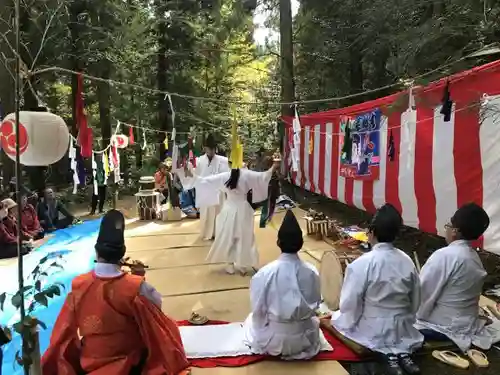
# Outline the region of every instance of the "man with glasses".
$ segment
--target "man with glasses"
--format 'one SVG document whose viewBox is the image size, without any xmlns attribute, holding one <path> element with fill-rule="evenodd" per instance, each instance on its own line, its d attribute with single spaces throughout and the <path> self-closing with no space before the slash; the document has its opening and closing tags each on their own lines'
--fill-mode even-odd
<svg viewBox="0 0 500 375">
<path fill-rule="evenodd" d="M 488 215 L 483 208 L 474 203 L 464 205 L 455 212 L 449 223 L 445 225 L 446 231 L 445 236 L 448 246 L 434 252 L 424 265 L 420 273 L 422 302 L 417 314 L 417 326 L 427 339 L 436 341 L 451 340 L 465 353 L 473 345 L 485 350 L 500 339 L 498 323 L 488 326 L 488 320 L 479 315 L 479 301 L 487 273 L 477 253 L 472 246 L 471 242 L 480 238 L 489 226 L 490 220 Z"/>
</svg>

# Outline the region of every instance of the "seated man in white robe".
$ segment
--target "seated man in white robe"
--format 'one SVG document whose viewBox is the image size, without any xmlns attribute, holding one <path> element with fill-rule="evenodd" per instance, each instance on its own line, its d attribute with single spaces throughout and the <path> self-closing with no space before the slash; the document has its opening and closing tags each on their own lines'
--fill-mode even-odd
<svg viewBox="0 0 500 375">
<path fill-rule="evenodd" d="M 403 371 L 409 374 L 416 374 L 420 371 L 409 355 L 423 344 L 423 337 L 414 326 L 416 315 L 420 302 L 420 289 L 418 273 L 410 257 L 392 245 L 402 227 L 402 218 L 398 211 L 390 204 L 386 204 L 376 211 L 369 228 L 368 238 L 372 247 L 371 251 L 363 255 L 347 266 L 344 282 L 341 292 L 339 310 L 333 313 L 331 321 L 322 319 L 320 324 L 359 354 L 371 352 L 381 353 L 387 368 L 385 374 L 403 375 Z"/>
<path fill-rule="evenodd" d="M 318 272 L 311 264 L 304 262 L 297 255 L 303 244 L 302 231 L 292 211 L 288 211 L 278 233 L 278 245 L 282 252 L 278 259 L 265 266 L 254 275 L 251 281 L 250 289 L 252 312 L 248 317 L 245 323 L 245 329 L 246 343 L 254 353 L 278 356 L 287 360 L 313 358 L 320 350 L 320 342 L 319 321 L 314 314 L 321 301 L 320 282 Z"/>
<path fill-rule="evenodd" d="M 484 281 L 487 274 L 477 253 L 472 247 L 471 242 L 478 239 L 488 228 L 490 220 L 484 209 L 473 203 L 465 205 L 458 209 L 446 226 L 446 240 L 449 245 L 433 253 L 422 268 L 420 276 L 422 295 L 422 301 L 417 314 L 417 326 L 428 340 L 452 340 L 459 348 L 465 352 L 473 345 L 485 350 L 489 349 L 494 342 L 500 338 L 495 338 L 495 327 L 498 323 L 486 327 L 487 321 L 479 315 L 479 303 Z"/>
</svg>

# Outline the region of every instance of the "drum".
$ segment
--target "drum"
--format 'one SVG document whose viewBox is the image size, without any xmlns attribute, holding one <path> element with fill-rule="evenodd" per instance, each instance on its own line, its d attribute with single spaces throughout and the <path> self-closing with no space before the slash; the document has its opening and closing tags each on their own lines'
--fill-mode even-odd
<svg viewBox="0 0 500 375">
<path fill-rule="evenodd" d="M 154 177 L 150 176 L 144 176 L 139 179 L 139 191 L 153 191 L 155 188 L 155 181 Z"/>
<path fill-rule="evenodd" d="M 138 215 L 140 220 L 154 220 L 159 219 L 160 205 L 160 193 L 152 191 L 143 190 L 135 194 Z"/>
<path fill-rule="evenodd" d="M 343 269 L 340 261 L 335 251 L 333 250 L 324 253 L 321 260 L 320 271 L 320 276 L 321 292 L 324 302 L 330 310 L 334 311 L 339 309 L 340 295 L 343 283 L 344 275 Z"/>
</svg>

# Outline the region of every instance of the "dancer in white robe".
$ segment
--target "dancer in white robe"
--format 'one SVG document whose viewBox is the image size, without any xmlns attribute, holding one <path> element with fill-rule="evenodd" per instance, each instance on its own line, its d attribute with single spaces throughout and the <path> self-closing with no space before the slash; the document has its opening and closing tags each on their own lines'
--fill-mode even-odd
<svg viewBox="0 0 500 375">
<path fill-rule="evenodd" d="M 221 173 L 230 171 L 228 160 L 226 157 L 215 154 L 216 144 L 212 136 L 213 135 L 208 135 L 205 144 L 205 154 L 197 158 L 196 163 L 196 169 L 195 174 L 201 177 L 205 177 L 215 175 Z M 200 218 L 201 238 L 204 240 L 210 240 L 214 238 L 215 234 L 215 226 L 216 218 L 220 211 L 225 195 L 220 191 L 214 191 L 212 194 L 216 196 L 218 200 L 211 200 L 211 205 L 207 206 L 196 197 L 196 206 L 200 211 Z"/>
<path fill-rule="evenodd" d="M 279 258 L 260 269 L 252 278 L 250 286 L 250 293 L 252 312 L 245 321 L 245 341 L 254 353 L 279 356 L 286 360 L 299 359 L 308 359 L 314 357 L 320 349 L 319 321 L 315 313 L 321 302 L 320 281 L 318 272 L 314 266 L 301 260 L 298 255 L 303 243 L 302 231 L 292 211 L 288 211 L 278 232 L 278 245 L 281 249 L 282 253 Z"/>
<path fill-rule="evenodd" d="M 402 225 L 401 215 L 392 205 L 386 204 L 377 210 L 369 228 L 368 237 L 373 249 L 348 265 L 341 293 L 339 310 L 332 314 L 331 325 L 337 333 L 363 347 L 384 354 L 387 366 L 385 374 L 403 374 L 403 370 L 409 374 L 420 373 L 409 354 L 423 345 L 423 336 L 414 326 L 416 315 L 420 302 L 420 289 L 418 273 L 410 257 L 392 245 Z"/>
<path fill-rule="evenodd" d="M 463 206 L 454 214 L 446 228 L 446 240 L 450 245 L 433 253 L 422 268 L 420 275 L 422 290 L 422 302 L 417 314 L 417 322 L 415 326 L 429 339 L 433 340 L 440 339 L 440 335 L 453 341 L 465 353 L 473 345 L 485 350 L 490 349 L 491 345 L 500 340 L 500 321 L 487 326 L 487 320 L 479 316 L 479 301 L 487 273 L 476 251 L 472 248 L 470 241 L 476 240 L 485 232 L 489 225 L 489 218 L 484 209 L 474 203 L 470 203 Z"/>
<path fill-rule="evenodd" d="M 247 200 L 249 189 L 253 192 L 252 199 L 254 203 L 267 199 L 269 182 L 273 172 L 280 165 L 275 163 L 272 168 L 265 172 L 256 172 L 245 169 L 232 169 L 231 172 L 227 172 L 205 177 L 200 176 L 187 169 L 183 170 L 186 176 L 184 185 L 189 187 L 191 184 L 196 190 L 196 199 L 200 206 L 213 206 L 217 198 L 213 193 L 221 191 L 225 193 L 227 197 L 222 206 L 221 210 L 216 219 L 215 238 L 206 260 L 211 263 L 227 263 L 226 272 L 233 275 L 237 271 L 244 275 L 252 268 L 258 267 L 258 253 L 255 245 L 254 226 L 254 211 Z"/>
</svg>

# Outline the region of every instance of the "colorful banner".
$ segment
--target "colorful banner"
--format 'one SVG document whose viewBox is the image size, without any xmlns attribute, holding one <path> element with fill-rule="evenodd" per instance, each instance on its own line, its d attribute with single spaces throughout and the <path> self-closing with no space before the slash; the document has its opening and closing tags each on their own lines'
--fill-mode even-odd
<svg viewBox="0 0 500 375">
<path fill-rule="evenodd" d="M 347 135 L 349 136 L 349 141 L 352 147 L 351 152 L 341 152 L 340 159 L 340 176 L 357 180 L 376 180 L 379 178 L 380 158 L 380 141 L 381 111 L 378 109 L 353 118 L 349 118 L 341 123 L 340 150 L 342 150 L 344 144 L 346 132 L 346 127 L 349 126 L 350 130 Z"/>
</svg>

